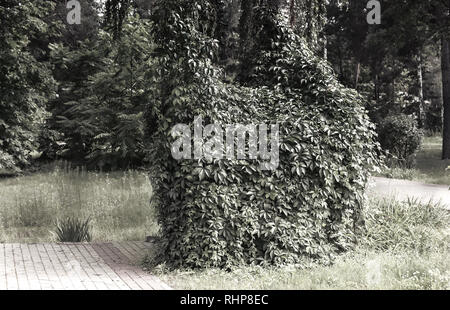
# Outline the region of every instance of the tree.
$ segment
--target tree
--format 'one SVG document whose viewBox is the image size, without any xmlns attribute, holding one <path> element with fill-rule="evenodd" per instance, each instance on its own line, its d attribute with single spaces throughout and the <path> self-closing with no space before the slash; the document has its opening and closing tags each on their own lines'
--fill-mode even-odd
<svg viewBox="0 0 450 310">
<path fill-rule="evenodd" d="M 330 1 L 328 6 L 329 12 L 328 40 L 331 47 L 330 59 L 340 73 L 343 82 L 356 88 L 369 99 L 369 107 L 372 111 L 375 119 L 380 120 L 391 112 L 415 114 L 421 126 L 426 126 L 429 122 L 425 119 L 426 109 L 426 92 L 423 87 L 423 75 L 424 59 L 429 58 L 429 49 L 439 45 L 441 52 L 441 58 L 443 82 L 443 93 L 448 94 L 448 71 L 446 63 L 447 45 L 449 29 L 449 0 L 422 1 L 390 0 L 383 1 L 382 10 L 383 15 L 381 25 L 367 25 L 364 12 L 364 2 L 351 0 L 347 1 Z M 446 95 L 444 99 L 444 129 L 443 158 L 449 158 L 449 136 L 448 113 L 445 109 L 448 105 L 445 100 Z M 356 69 L 352 70 L 353 65 Z"/>
<path fill-rule="evenodd" d="M 36 150 L 38 133 L 46 117 L 45 107 L 48 100 L 54 96 L 54 82 L 48 63 L 37 61 L 34 55 L 41 52 L 37 49 L 31 50 L 30 45 L 32 40 L 46 35 L 48 28 L 43 19 L 53 8 L 52 2 L 37 2 L 13 0 L 8 0 L 0 3 L 0 136 L 0 168 L 14 169 L 18 170 L 28 165 L 31 153 Z"/>
<path fill-rule="evenodd" d="M 442 44 L 441 53 L 442 79 L 443 87 L 443 102 L 444 110 L 443 133 L 443 150 L 442 159 L 450 159 L 450 36 L 444 34 L 441 39 Z"/>
<path fill-rule="evenodd" d="M 48 122 L 49 133 L 55 133 L 48 136 L 44 151 L 49 158 L 61 157 L 82 163 L 86 163 L 91 167 L 98 167 L 106 169 L 127 168 L 142 164 L 144 156 L 144 119 L 143 114 L 151 100 L 148 89 L 152 85 L 147 83 L 146 77 L 152 64 L 151 57 L 153 50 L 149 22 L 129 14 L 120 34 L 115 39 L 108 33 L 100 29 L 94 41 L 87 39 L 79 43 L 77 48 L 71 48 L 61 44 L 52 44 L 52 61 L 60 68 L 58 78 L 60 83 L 59 96 L 51 105 L 52 116 Z"/>
<path fill-rule="evenodd" d="M 258 1 L 252 9 L 247 9 L 250 17 L 241 18 L 241 31 L 249 33 L 242 44 L 250 43 L 244 50 L 254 57 L 241 79 L 233 81 L 224 78 L 223 69 L 215 60 L 220 45 L 216 39 L 217 15 L 214 9 L 215 1 L 199 0 L 158 0 L 152 14 L 152 33 L 155 41 L 154 66 L 148 76 L 152 86 L 152 104 L 148 106 L 147 125 L 153 124 L 149 157 L 152 163 L 153 199 L 161 229 L 160 257 L 172 266 L 228 268 L 236 264 L 301 264 L 309 259 L 329 263 L 337 253 L 350 249 L 355 243 L 355 232 L 361 224 L 361 211 L 368 170 L 378 163 L 374 129 L 356 92 L 345 88 L 337 82 L 328 66 L 286 22 L 276 1 Z M 279 149 L 279 160 L 273 157 L 273 162 L 279 169 L 267 171 L 261 159 L 226 159 L 206 158 L 177 161 L 171 154 L 174 138 L 172 130 L 180 126 L 188 130 L 194 126 L 193 118 L 200 115 L 208 124 L 279 124 L 282 143 Z M 198 139 L 182 134 L 191 143 L 198 143 Z M 276 142 L 272 139 L 271 149 L 276 152 Z M 212 140 L 220 139 L 220 132 Z M 271 134 L 276 137 L 276 128 Z"/>
<path fill-rule="evenodd" d="M 260 51 L 267 48 L 277 30 L 273 28 L 271 21 L 276 19 L 280 21 L 285 27 L 289 28 L 295 33 L 305 39 L 311 49 L 322 56 L 326 46 L 324 32 L 323 32 L 326 20 L 326 1 L 322 0 L 294 0 L 286 1 L 250 0 L 248 1 L 241 1 L 241 13 L 239 25 L 240 43 L 240 56 L 241 69 L 239 73 L 241 82 L 245 83 L 251 75 L 255 67 L 255 62 L 258 58 Z"/>
<path fill-rule="evenodd" d="M 401 21 L 404 22 L 402 41 L 405 42 L 405 46 L 415 46 L 421 49 L 425 44 L 431 40 L 440 41 L 441 49 L 441 60 L 443 100 L 444 117 L 443 122 L 443 148 L 442 159 L 450 159 L 450 78 L 449 51 L 450 23 L 450 0 L 436 0 L 434 1 L 395 1 L 392 5 L 392 9 L 397 17 L 402 16 Z M 417 57 L 420 59 L 420 49 Z M 398 40 L 398 35 L 394 40 Z"/>
</svg>

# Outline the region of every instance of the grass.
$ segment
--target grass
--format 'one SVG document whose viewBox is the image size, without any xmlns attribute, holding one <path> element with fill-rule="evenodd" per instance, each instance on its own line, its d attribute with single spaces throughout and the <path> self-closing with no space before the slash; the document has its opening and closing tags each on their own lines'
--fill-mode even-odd
<svg viewBox="0 0 450 310">
<path fill-rule="evenodd" d="M 445 169 L 450 166 L 450 160 L 441 160 L 442 152 L 442 136 L 432 136 L 430 137 L 425 137 L 423 145 L 417 155 L 415 164 L 412 169 L 402 168 L 389 168 L 383 171 L 380 175 L 385 177 L 418 181 L 431 184 L 439 184 L 450 185 L 450 171 Z"/>
<path fill-rule="evenodd" d="M 313 265 L 301 269 L 293 267 L 277 268 L 266 268 L 256 266 L 236 268 L 230 272 L 216 269 L 210 269 L 202 271 L 188 270 L 170 270 L 163 266 L 159 266 L 153 270 L 160 278 L 176 289 L 223 289 L 227 290 L 240 289 L 274 290 L 284 289 L 412 289 L 450 289 L 450 215 L 448 211 L 437 206 L 391 201 L 382 201 L 372 200 L 365 212 L 367 229 L 356 249 L 337 258 L 334 264 L 329 266 Z"/>
<path fill-rule="evenodd" d="M 178 271 L 170 273 L 157 273 L 161 279 L 176 289 L 199 290 L 234 290 L 238 289 L 249 290 L 363 290 L 373 290 L 382 289 L 389 290 L 410 289 L 427 290 L 431 289 L 438 290 L 446 290 L 450 288 L 449 258 L 448 254 L 437 253 L 426 256 L 412 255 L 408 253 L 398 254 L 370 252 L 358 252 L 348 256 L 343 256 L 332 265 L 327 267 L 319 266 L 301 270 L 290 268 L 269 268 L 255 267 L 239 268 L 230 272 L 214 269 L 206 270 L 202 272 L 184 271 Z"/>
<path fill-rule="evenodd" d="M 146 235 L 156 235 L 158 228 L 155 219 L 155 211 L 149 203 L 152 194 L 152 190 L 147 174 L 135 171 L 109 173 L 95 173 L 60 165 L 56 165 L 48 172 L 8 179 L 0 179 L 0 242 L 48 242 L 57 240 L 55 233 L 58 222 L 67 218 L 82 219 L 91 218 L 92 234 L 92 241 L 98 241 L 145 240 Z"/>
</svg>

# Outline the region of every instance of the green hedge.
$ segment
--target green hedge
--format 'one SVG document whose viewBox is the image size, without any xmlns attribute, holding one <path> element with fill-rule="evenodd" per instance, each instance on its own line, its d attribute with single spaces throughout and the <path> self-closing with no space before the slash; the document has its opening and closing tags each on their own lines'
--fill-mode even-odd
<svg viewBox="0 0 450 310">
<path fill-rule="evenodd" d="M 174 267 L 227 267 L 238 264 L 301 264 L 313 259 L 328 264 L 337 253 L 350 249 L 356 242 L 355 231 L 361 222 L 360 216 L 369 169 L 377 165 L 378 146 L 375 142 L 374 126 L 370 122 L 356 92 L 346 89 L 339 85 L 327 65 L 315 58 L 304 43 L 290 32 L 279 27 L 280 33 L 272 51 L 264 52 L 254 78 L 258 85 L 245 87 L 222 83 L 220 69 L 213 65 L 211 59 L 217 43 L 200 31 L 188 13 L 195 9 L 187 3 L 183 11 L 176 13 L 169 10 L 171 1 L 165 1 L 165 9 L 156 10 L 155 17 L 161 21 L 155 32 L 155 38 L 160 47 L 159 65 L 152 75 L 155 100 L 147 112 L 148 122 L 155 125 L 153 152 L 150 156 L 155 168 L 152 175 L 155 189 L 154 202 L 158 208 L 162 237 L 162 257 Z M 260 160 L 174 160 L 169 149 L 174 140 L 170 133 L 171 128 L 178 123 L 192 124 L 195 116 L 203 116 L 203 124 L 265 123 L 270 124 L 279 123 L 281 140 L 278 170 L 261 171 Z"/>
</svg>

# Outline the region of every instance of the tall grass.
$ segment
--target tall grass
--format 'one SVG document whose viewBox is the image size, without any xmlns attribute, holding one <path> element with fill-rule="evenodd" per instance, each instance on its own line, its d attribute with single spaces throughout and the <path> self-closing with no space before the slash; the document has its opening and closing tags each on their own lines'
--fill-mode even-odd
<svg viewBox="0 0 450 310">
<path fill-rule="evenodd" d="M 450 249 L 450 239 L 448 234 L 450 227 L 450 212 L 437 204 L 423 204 L 418 201 L 413 199 L 405 202 L 401 202 L 393 200 L 373 200 L 370 205 L 365 211 L 366 223 L 366 230 L 364 235 L 361 239 L 362 244 L 368 249 L 380 251 L 400 252 L 407 251 L 413 251 L 419 254 L 433 252 Z"/>
<path fill-rule="evenodd" d="M 67 218 L 91 218 L 92 235 L 93 241 L 122 240 L 145 240 L 145 235 L 155 235 L 158 229 L 155 218 L 155 211 L 150 204 L 152 189 L 148 178 L 145 173 L 134 171 L 107 173 L 99 173 L 89 172 L 83 169 L 72 169 L 69 164 L 60 163 L 50 167 L 48 172 L 11 179 L 0 180 L 0 242 L 38 242 L 54 240 L 51 232 L 55 229 L 55 223 L 59 220 Z"/>
</svg>

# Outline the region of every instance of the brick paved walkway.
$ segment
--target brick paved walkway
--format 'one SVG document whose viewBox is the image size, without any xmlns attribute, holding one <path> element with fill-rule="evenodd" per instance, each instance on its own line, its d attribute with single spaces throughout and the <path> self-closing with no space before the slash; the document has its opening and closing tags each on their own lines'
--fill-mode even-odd
<svg viewBox="0 0 450 310">
<path fill-rule="evenodd" d="M 141 242 L 115 242 L 113 243 L 64 244 L 0 244 L 0 290 L 80 290 L 149 290 L 170 289 L 170 287 L 154 276 L 143 271 L 138 265 L 149 244 Z"/>
</svg>

